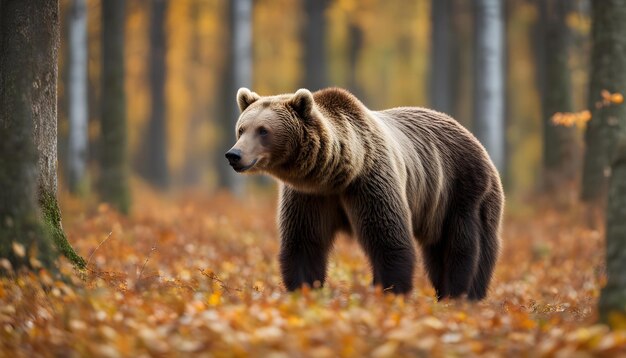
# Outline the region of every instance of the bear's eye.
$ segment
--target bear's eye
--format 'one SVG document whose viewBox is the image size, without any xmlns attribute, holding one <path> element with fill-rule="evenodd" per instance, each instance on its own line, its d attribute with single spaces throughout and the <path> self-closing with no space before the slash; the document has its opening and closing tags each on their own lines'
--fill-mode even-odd
<svg viewBox="0 0 626 358">
<path fill-rule="evenodd" d="M 258 134 L 261 136 L 267 136 L 268 132 L 266 128 L 262 127 L 261 126 L 258 130 Z"/>
<path fill-rule="evenodd" d="M 240 137 L 243 133 L 244 132 L 243 128 L 240 128 L 238 131 L 238 136 Z"/>
</svg>

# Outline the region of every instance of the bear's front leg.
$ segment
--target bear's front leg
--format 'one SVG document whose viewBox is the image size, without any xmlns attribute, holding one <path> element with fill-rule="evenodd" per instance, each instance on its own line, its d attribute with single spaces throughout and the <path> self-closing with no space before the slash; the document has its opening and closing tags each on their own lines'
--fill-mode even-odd
<svg viewBox="0 0 626 358">
<path fill-rule="evenodd" d="M 315 287 L 317 281 L 322 286 L 326 277 L 326 270 L 329 252 L 333 243 L 337 219 L 337 199 L 333 201 L 327 197 L 301 193 L 283 184 L 281 190 L 279 216 L 279 227 L 281 240 L 280 261 L 280 268 L 284 284 L 289 292 L 298 289 L 305 284 L 311 287 Z"/>
<path fill-rule="evenodd" d="M 400 191 L 399 186 L 392 183 L 390 178 L 374 174 L 365 179 L 361 179 L 350 186 L 343 197 L 347 212 L 359 241 L 369 258 L 372 268 L 374 285 L 381 285 L 384 290 L 396 293 L 408 293 L 412 288 L 413 277 L 416 255 L 410 232 L 410 219 L 408 207 Z"/>
</svg>

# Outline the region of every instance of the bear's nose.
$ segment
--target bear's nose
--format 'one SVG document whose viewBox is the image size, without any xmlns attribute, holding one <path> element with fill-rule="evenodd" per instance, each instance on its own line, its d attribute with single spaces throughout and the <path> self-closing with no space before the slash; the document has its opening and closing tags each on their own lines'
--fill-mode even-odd
<svg viewBox="0 0 626 358">
<path fill-rule="evenodd" d="M 241 150 L 237 149 L 230 149 L 225 155 L 228 160 L 230 164 L 234 164 L 238 163 L 241 159 Z"/>
</svg>

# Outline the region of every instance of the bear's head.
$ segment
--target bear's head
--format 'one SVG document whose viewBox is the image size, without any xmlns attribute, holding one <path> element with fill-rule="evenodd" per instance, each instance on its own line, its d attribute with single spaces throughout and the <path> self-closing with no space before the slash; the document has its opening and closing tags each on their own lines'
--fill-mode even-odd
<svg viewBox="0 0 626 358">
<path fill-rule="evenodd" d="M 236 144 L 225 154 L 232 168 L 238 172 L 252 173 L 262 171 L 272 173 L 289 166 L 289 160 L 293 161 L 297 156 L 304 141 L 310 125 L 318 114 L 314 107 L 314 101 L 312 93 L 305 89 L 300 89 L 294 94 L 262 97 L 246 88 L 240 88 L 237 94 L 237 100 L 241 113 L 236 125 Z"/>
</svg>

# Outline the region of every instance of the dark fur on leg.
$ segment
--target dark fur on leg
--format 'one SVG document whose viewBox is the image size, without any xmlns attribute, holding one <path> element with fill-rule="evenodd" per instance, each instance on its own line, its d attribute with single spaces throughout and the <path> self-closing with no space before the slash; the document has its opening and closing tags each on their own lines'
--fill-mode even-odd
<svg viewBox="0 0 626 358">
<path fill-rule="evenodd" d="M 435 290 L 437 300 L 440 300 L 448 295 L 447 291 L 444 286 L 444 277 L 445 273 L 444 258 L 445 247 L 442 239 L 435 244 L 422 246 L 422 254 L 426 271 L 431 282 Z"/>
<path fill-rule="evenodd" d="M 390 179 L 382 176 L 372 175 L 369 179 L 356 182 L 348 189 L 342 198 L 344 202 L 348 216 L 360 243 L 369 258 L 372 268 L 374 285 L 379 285 L 390 292 L 403 294 L 409 292 L 412 288 L 415 259 L 415 251 L 409 229 L 408 208 L 398 193 L 382 190 L 376 187 L 394 187 L 388 183 L 381 185 L 382 181 Z"/>
<path fill-rule="evenodd" d="M 457 298 L 468 292 L 477 270 L 480 247 L 479 239 L 480 231 L 480 223 L 475 215 L 465 215 L 455 212 L 451 212 L 446 220 L 442 238 L 445 242 L 444 261 L 445 272 L 444 279 L 444 287 L 446 296 L 453 298 Z"/>
<path fill-rule="evenodd" d="M 326 276 L 326 271 L 329 252 L 332 247 L 337 226 L 338 200 L 328 197 L 304 194 L 295 191 L 284 185 L 281 190 L 280 219 L 281 251 L 279 256 L 282 278 L 287 290 L 291 291 L 301 288 L 304 284 L 314 287 L 316 282 L 323 286 Z"/>
<path fill-rule="evenodd" d="M 473 300 L 481 300 L 486 297 L 488 289 L 498 257 L 500 246 L 498 235 L 499 224 L 502 207 L 502 203 L 499 197 L 494 194 L 490 194 L 481 205 L 480 216 L 482 224 L 481 249 L 478 268 L 470 289 L 469 298 Z"/>
</svg>

